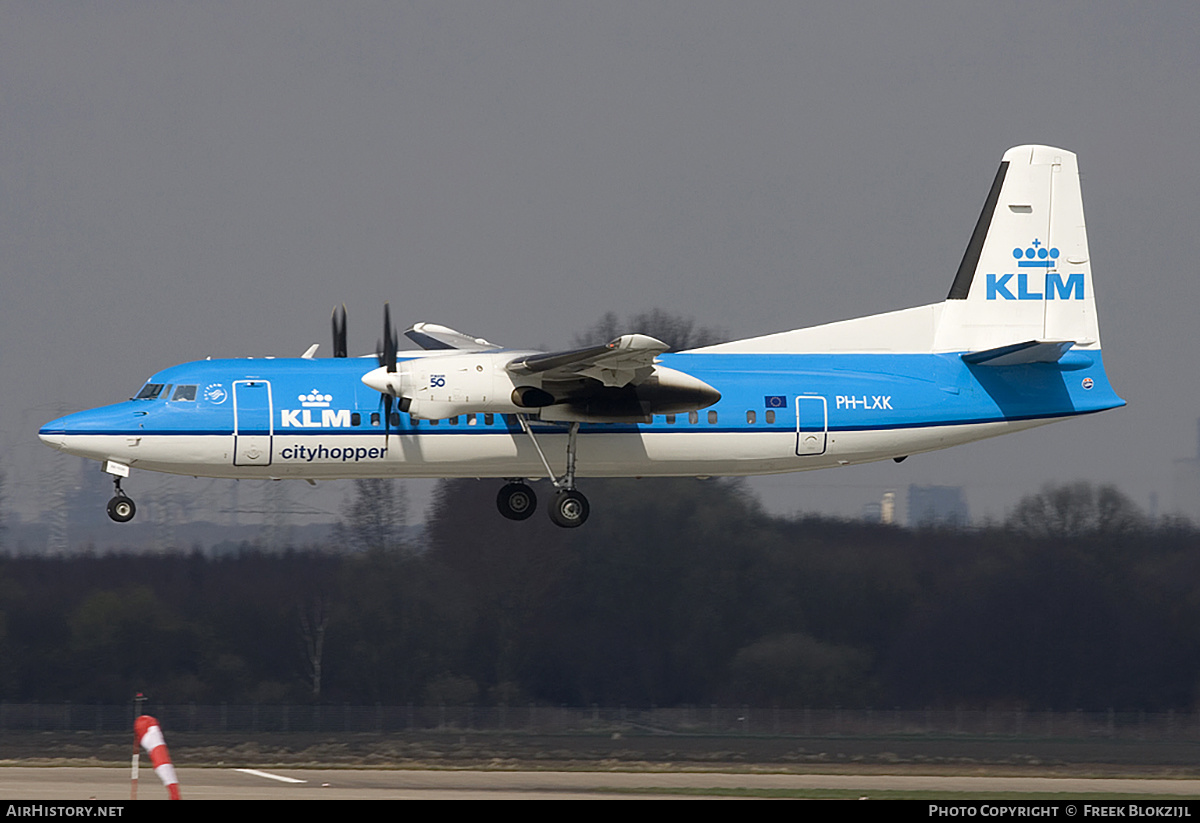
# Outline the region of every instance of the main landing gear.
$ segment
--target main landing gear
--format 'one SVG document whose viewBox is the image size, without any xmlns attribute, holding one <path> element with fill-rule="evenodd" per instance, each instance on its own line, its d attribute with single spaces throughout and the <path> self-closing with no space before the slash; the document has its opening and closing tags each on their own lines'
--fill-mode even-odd
<svg viewBox="0 0 1200 823">
<path fill-rule="evenodd" d="M 528 434 L 544 464 L 547 473 L 557 490 L 550 505 L 549 516 L 554 524 L 564 528 L 575 528 L 585 523 L 591 511 L 586 497 L 575 488 L 575 458 L 579 423 L 571 423 L 568 434 L 566 473 L 561 477 L 555 477 L 524 415 L 518 417 L 524 431 Z M 520 481 L 512 480 L 500 489 L 497 498 L 497 507 L 503 516 L 512 520 L 524 520 L 532 516 L 537 506 L 537 498 L 532 488 Z"/>
<path fill-rule="evenodd" d="M 576 489 L 561 488 L 556 492 L 550 504 L 549 517 L 556 525 L 565 528 L 573 528 L 582 525 L 587 519 L 590 512 L 590 507 L 586 497 Z M 537 498 L 534 490 L 523 482 L 513 481 L 502 487 L 497 496 L 497 507 L 501 514 L 508 519 L 516 521 L 525 520 L 532 516 L 537 507 Z"/>
<path fill-rule="evenodd" d="M 525 520 L 532 516 L 537 507 L 537 500 L 535 492 L 526 484 L 514 481 L 508 483 L 501 488 L 497 496 L 497 506 L 501 514 L 508 519 L 516 521 Z"/>
<path fill-rule="evenodd" d="M 133 500 L 121 489 L 121 476 L 114 476 L 115 496 L 111 498 L 107 505 L 107 514 L 114 522 L 123 523 L 132 520 L 136 513 L 136 507 Z"/>
<path fill-rule="evenodd" d="M 562 528 L 573 528 L 582 525 L 588 518 L 590 511 L 590 506 L 585 496 L 576 489 L 560 489 L 554 496 L 549 513 L 551 521 Z"/>
</svg>

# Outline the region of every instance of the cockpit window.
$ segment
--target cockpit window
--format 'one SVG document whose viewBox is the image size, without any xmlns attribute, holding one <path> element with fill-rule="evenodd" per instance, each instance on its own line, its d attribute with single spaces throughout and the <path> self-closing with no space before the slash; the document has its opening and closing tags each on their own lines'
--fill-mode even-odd
<svg viewBox="0 0 1200 823">
<path fill-rule="evenodd" d="M 155 399 L 161 394 L 165 384 L 147 383 L 136 396 L 134 399 Z"/>
<path fill-rule="evenodd" d="M 196 397 L 197 385 L 178 385 L 172 397 L 172 401 L 195 401 Z"/>
</svg>

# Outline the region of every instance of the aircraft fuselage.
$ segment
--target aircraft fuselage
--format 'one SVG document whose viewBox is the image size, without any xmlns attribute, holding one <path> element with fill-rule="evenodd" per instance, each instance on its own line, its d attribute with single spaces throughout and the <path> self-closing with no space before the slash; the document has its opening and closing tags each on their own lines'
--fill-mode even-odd
<svg viewBox="0 0 1200 823">
<path fill-rule="evenodd" d="M 874 461 L 938 449 L 1122 405 L 1105 377 L 1100 351 L 1071 353 L 1058 362 L 1006 367 L 968 365 L 958 354 L 663 354 L 660 363 L 715 386 L 722 399 L 699 412 L 653 416 L 646 422 L 583 423 L 578 438 L 578 476 L 745 475 L 790 472 Z M 245 359 L 197 361 L 154 374 L 147 386 L 162 385 L 155 396 L 77 413 L 46 424 L 40 432 L 43 441 L 70 454 L 162 472 L 209 477 L 332 479 L 370 477 L 545 477 L 537 451 L 514 415 L 473 413 L 439 420 L 421 420 L 397 412 L 385 426 L 378 394 L 360 380 L 370 361 L 347 359 Z M 567 424 L 541 421 L 529 419 L 553 469 L 561 471 Z"/>
</svg>

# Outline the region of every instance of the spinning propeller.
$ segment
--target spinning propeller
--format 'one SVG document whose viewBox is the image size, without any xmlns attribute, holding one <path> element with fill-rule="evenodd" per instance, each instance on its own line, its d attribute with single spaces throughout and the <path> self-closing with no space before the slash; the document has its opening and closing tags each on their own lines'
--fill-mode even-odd
<svg viewBox="0 0 1200 823">
<path fill-rule="evenodd" d="M 382 341 L 377 343 L 377 357 L 379 365 L 385 368 L 390 375 L 396 373 L 398 339 L 391 325 L 389 304 L 385 301 L 384 310 L 384 336 Z M 385 422 L 385 446 L 389 435 L 394 398 L 391 392 L 382 392 L 381 396 L 383 403 Z"/>
<path fill-rule="evenodd" d="M 397 370 L 398 337 L 391 325 L 389 304 L 385 302 L 384 309 L 384 335 L 382 340 L 377 342 L 376 355 L 379 366 L 384 367 L 388 373 L 394 374 Z M 338 358 L 348 357 L 347 329 L 347 311 L 344 303 L 340 308 L 335 307 L 331 317 L 333 348 L 333 357 Z M 385 443 L 390 434 L 390 428 L 395 396 L 389 391 L 380 391 L 384 415 Z"/>
</svg>

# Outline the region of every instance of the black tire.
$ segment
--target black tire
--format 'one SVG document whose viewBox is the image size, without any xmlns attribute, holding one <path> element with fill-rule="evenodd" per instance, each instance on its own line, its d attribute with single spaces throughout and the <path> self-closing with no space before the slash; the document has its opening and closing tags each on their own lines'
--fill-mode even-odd
<svg viewBox="0 0 1200 823">
<path fill-rule="evenodd" d="M 555 496 L 549 512 L 550 518 L 555 525 L 565 528 L 575 528 L 581 526 L 588 518 L 590 511 L 590 507 L 586 497 L 581 492 L 572 489 L 558 492 Z"/>
<path fill-rule="evenodd" d="M 516 521 L 525 520 L 532 516 L 537 507 L 537 498 L 535 492 L 527 485 L 523 483 L 509 483 L 501 488 L 497 496 L 497 507 L 499 511 L 505 518 Z"/>
<path fill-rule="evenodd" d="M 107 505 L 107 515 L 114 521 L 120 523 L 128 522 L 133 519 L 136 513 L 136 507 L 133 500 L 128 497 L 119 495 L 111 498 Z"/>
</svg>

